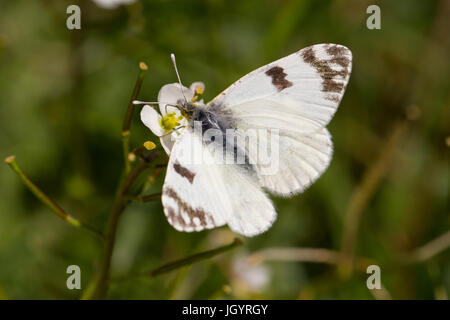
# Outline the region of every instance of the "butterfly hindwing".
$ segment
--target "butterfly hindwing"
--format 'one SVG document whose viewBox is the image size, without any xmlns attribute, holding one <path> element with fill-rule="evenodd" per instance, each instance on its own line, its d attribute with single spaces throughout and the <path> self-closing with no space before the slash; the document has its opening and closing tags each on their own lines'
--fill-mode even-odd
<svg viewBox="0 0 450 320">
<path fill-rule="evenodd" d="M 217 164 L 214 160 L 211 146 L 206 146 L 201 139 L 188 127 L 176 142 L 172 150 L 168 165 L 166 176 L 163 188 L 162 201 L 165 214 L 170 224 L 180 231 L 198 231 L 228 224 L 234 232 L 247 236 L 252 236 L 263 232 L 269 228 L 277 217 L 273 205 L 259 185 L 257 179 L 245 169 L 233 164 Z"/>
<path fill-rule="evenodd" d="M 325 127 L 316 132 L 305 134 L 288 134 L 280 135 L 279 140 L 279 147 L 280 151 L 278 159 L 278 170 L 271 174 L 260 174 L 260 185 L 272 193 L 283 196 L 291 196 L 302 192 L 318 179 L 328 166 L 330 162 L 333 150 L 331 136 Z"/>
</svg>

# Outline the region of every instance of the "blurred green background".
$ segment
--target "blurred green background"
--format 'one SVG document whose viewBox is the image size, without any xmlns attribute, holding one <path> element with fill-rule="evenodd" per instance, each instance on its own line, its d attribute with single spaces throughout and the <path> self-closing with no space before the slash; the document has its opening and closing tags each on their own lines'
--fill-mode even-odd
<svg viewBox="0 0 450 320">
<path fill-rule="evenodd" d="M 112 282 L 107 297 L 122 299 L 234 298 L 303 299 L 371 299 L 379 297 L 399 299 L 447 299 L 450 291 L 449 214 L 450 99 L 449 94 L 450 1 L 383 1 L 343 0 L 339 1 L 223 0 L 185 1 L 150 0 L 110 9 L 101 8 L 92 1 L 52 0 L 40 1 L 0 0 L 0 154 L 2 158 L 14 154 L 25 172 L 48 194 L 72 215 L 100 229 L 104 228 L 122 167 L 121 127 L 127 104 L 137 76 L 139 61 L 145 61 L 149 67 L 139 99 L 154 101 L 161 85 L 177 81 L 168 55 L 174 51 L 184 85 L 200 80 L 206 84 L 205 101 L 209 100 L 240 77 L 260 66 L 312 44 L 331 42 L 345 45 L 353 51 L 353 71 L 343 101 L 329 127 L 336 147 L 329 170 L 303 194 L 287 199 L 272 197 L 280 215 L 273 227 L 263 235 L 244 240 L 244 245 L 220 256 L 157 278 L 131 277 Z M 94 275 L 102 246 L 90 233 L 72 227 L 54 215 L 31 194 L 6 164 L 0 170 L 0 296 L 12 299 L 77 299 L 82 292 L 66 288 L 66 266 L 74 264 L 81 266 L 83 290 Z M 121 217 L 112 268 L 113 277 L 151 269 L 171 260 L 229 243 L 234 235 L 226 228 L 198 233 L 179 233 L 166 222 L 160 201 L 146 204 L 132 204 Z M 358 257 L 368 258 L 380 267 L 383 290 L 372 292 L 366 288 L 367 273 L 362 269 L 351 273 L 344 267 L 331 264 L 285 261 L 286 253 L 278 248 L 322 248 L 340 251 L 343 246 L 344 238 Z M 137 111 L 133 117 L 131 141 L 134 148 L 147 140 L 157 141 L 140 121 Z M 81 6 L 81 30 L 68 31 L 66 9 L 71 3 Z M 368 30 L 366 7 L 375 3 L 381 7 L 381 30 Z M 163 172 L 147 192 L 161 191 Z M 416 249 L 443 235 L 421 251 Z"/>
</svg>

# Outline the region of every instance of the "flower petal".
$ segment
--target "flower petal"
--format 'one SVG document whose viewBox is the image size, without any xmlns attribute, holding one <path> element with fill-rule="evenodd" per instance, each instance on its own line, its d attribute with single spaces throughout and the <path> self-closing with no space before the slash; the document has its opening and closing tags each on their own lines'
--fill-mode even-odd
<svg viewBox="0 0 450 320">
<path fill-rule="evenodd" d="M 156 136 L 160 136 L 164 135 L 164 130 L 161 126 L 160 124 L 161 116 L 155 109 L 148 105 L 145 105 L 142 109 L 140 115 L 141 116 L 141 120 Z"/>
<path fill-rule="evenodd" d="M 125 5 L 130 4 L 136 1 L 137 0 L 93 0 L 98 6 L 107 9 L 114 9 L 118 7 L 119 5 L 123 4 Z"/>
<path fill-rule="evenodd" d="M 160 138 L 161 144 L 165 151 L 166 151 L 167 155 L 170 155 L 171 151 L 172 148 L 175 142 L 174 140 L 173 142 L 171 135 L 167 135 Z"/>
<path fill-rule="evenodd" d="M 191 90 L 194 92 L 195 95 L 196 91 L 196 90 L 200 91 L 198 93 L 202 95 L 205 89 L 205 84 L 202 82 L 198 81 L 191 84 L 190 89 Z"/>
<path fill-rule="evenodd" d="M 163 86 L 160 90 L 158 94 L 158 99 L 160 111 L 162 115 L 166 115 L 166 104 L 177 105 L 180 100 L 184 102 L 186 98 L 186 101 L 191 101 L 194 95 L 194 91 L 181 85 L 177 83 L 168 84 Z M 167 113 L 176 112 L 177 117 L 181 114 L 178 108 L 170 106 L 167 106 Z"/>
<path fill-rule="evenodd" d="M 182 134 L 178 131 L 173 131 L 172 133 L 167 135 L 163 136 L 160 138 L 161 144 L 168 155 L 170 155 L 172 149 L 176 141 L 181 135 Z"/>
</svg>

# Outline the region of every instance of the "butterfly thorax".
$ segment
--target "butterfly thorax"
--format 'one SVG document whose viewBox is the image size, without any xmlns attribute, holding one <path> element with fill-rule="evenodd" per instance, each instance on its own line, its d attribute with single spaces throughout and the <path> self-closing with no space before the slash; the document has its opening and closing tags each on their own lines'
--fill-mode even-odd
<svg viewBox="0 0 450 320">
<path fill-rule="evenodd" d="M 198 104 L 192 105 L 186 102 L 185 107 L 190 126 L 193 128 L 196 123 L 201 125 L 202 131 L 203 133 L 210 129 L 214 129 L 222 131 L 224 134 L 227 129 L 234 128 L 233 121 L 230 114 L 227 112 L 223 112 L 220 108 Z"/>
</svg>

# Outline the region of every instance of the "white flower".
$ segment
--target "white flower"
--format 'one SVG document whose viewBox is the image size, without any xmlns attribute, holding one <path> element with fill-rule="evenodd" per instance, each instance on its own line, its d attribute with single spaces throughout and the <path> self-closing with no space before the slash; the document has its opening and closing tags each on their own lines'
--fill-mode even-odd
<svg viewBox="0 0 450 320">
<path fill-rule="evenodd" d="M 171 150 L 177 138 L 181 135 L 181 131 L 179 129 L 186 127 L 188 124 L 188 120 L 182 114 L 178 108 L 172 105 L 179 105 L 186 100 L 193 103 L 199 95 L 203 93 L 204 88 L 204 84 L 200 82 L 194 82 L 189 89 L 177 83 L 164 85 L 160 90 L 158 96 L 159 113 L 152 107 L 146 104 L 141 111 L 141 120 L 156 136 L 160 137 L 161 143 L 167 154 L 170 155 Z M 203 105 L 203 99 L 197 102 Z"/>
<path fill-rule="evenodd" d="M 261 291 L 266 287 L 270 280 L 270 274 L 269 269 L 265 266 L 261 264 L 256 265 L 249 262 L 248 256 L 241 254 L 237 255 L 233 261 L 232 267 L 232 271 L 237 282 L 236 285 L 243 290 L 248 291 Z"/>
<path fill-rule="evenodd" d="M 135 2 L 137 0 L 93 0 L 98 6 L 107 9 L 114 9 L 123 4 L 124 5 L 130 4 Z"/>
</svg>

